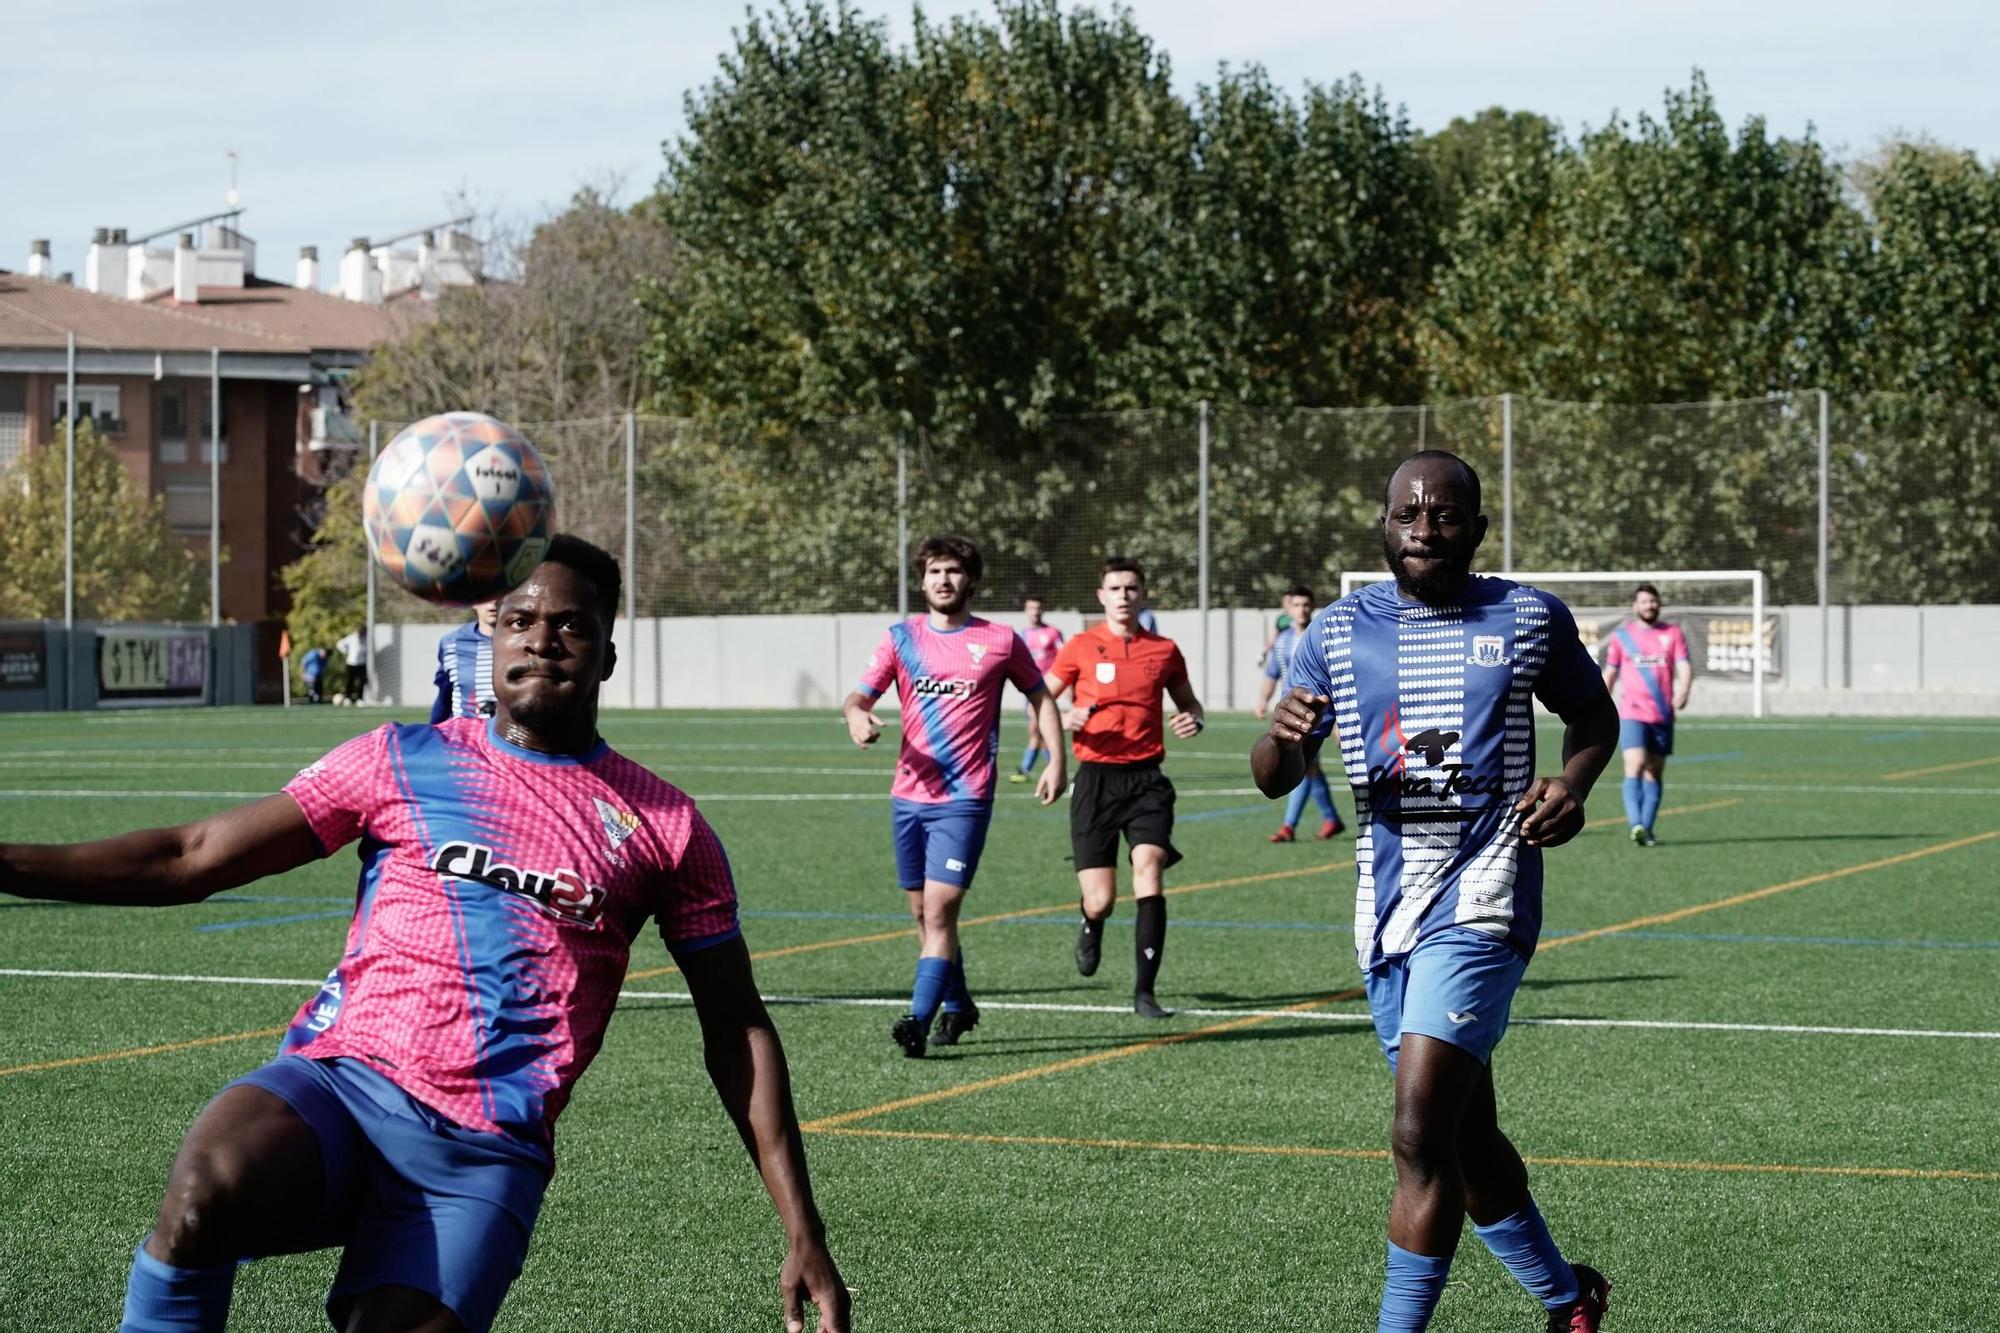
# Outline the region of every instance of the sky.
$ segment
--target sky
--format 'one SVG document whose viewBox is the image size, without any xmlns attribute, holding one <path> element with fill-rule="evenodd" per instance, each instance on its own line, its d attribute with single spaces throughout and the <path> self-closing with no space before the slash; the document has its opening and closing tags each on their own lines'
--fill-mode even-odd
<svg viewBox="0 0 2000 1333">
<path fill-rule="evenodd" d="M 691 0 L 486 0 L 479 4 L 349 0 L 340 6 L 245 5 L 227 8 L 135 0 L 63 0 L 13 12 L 0 58 L 0 166 L 0 268 L 25 269 L 31 238 L 51 239 L 55 269 L 79 274 L 95 226 L 126 226 L 134 236 L 224 208 L 234 150 L 245 232 L 257 239 L 260 272 L 290 281 L 300 244 L 317 244 L 326 274 L 353 236 L 388 236 L 451 217 L 458 199 L 513 225 L 549 215 L 583 185 L 622 178 L 628 200 L 650 191 L 662 168 L 661 144 L 685 130 L 684 97 L 714 78 L 746 10 Z M 1700 67 L 1731 127 L 1760 114 L 1779 135 L 1814 134 L 1845 157 L 1864 154 L 1893 133 L 1922 134 L 2000 161 L 2000 7 L 1989 0 L 1602 0 L 1226 0 L 1136 0 L 1128 6 L 1167 57 L 1183 93 L 1213 79 L 1219 65 L 1259 65 L 1290 91 L 1359 73 L 1426 131 L 1494 105 L 1549 114 L 1571 132 L 1652 109 Z M 909 5 L 857 0 L 861 13 L 882 18 L 899 44 L 911 30 Z M 924 7 L 930 18 L 991 12 L 990 4 L 938 1 Z"/>
</svg>

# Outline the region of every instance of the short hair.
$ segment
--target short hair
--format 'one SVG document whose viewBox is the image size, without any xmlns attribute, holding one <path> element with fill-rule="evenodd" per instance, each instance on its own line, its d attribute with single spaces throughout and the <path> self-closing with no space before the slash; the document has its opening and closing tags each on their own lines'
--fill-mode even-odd
<svg viewBox="0 0 2000 1333">
<path fill-rule="evenodd" d="M 1303 597 L 1309 601 L 1316 600 L 1313 592 L 1310 587 L 1301 583 L 1296 583 L 1286 588 L 1281 597 L 1281 601 L 1296 597 Z"/>
<path fill-rule="evenodd" d="M 1028 602 L 1044 602 L 1047 600 L 1038 592 L 1027 592 L 1022 595 L 1021 600 L 1024 604 Z"/>
<path fill-rule="evenodd" d="M 932 560 L 944 558 L 956 559 L 975 582 L 983 577 L 983 559 L 976 545 L 965 537 L 953 534 L 936 534 L 924 538 L 917 547 L 913 558 L 914 570 L 920 577 Z"/>
<path fill-rule="evenodd" d="M 1642 582 L 1633 589 L 1632 596 L 1635 600 L 1640 593 L 1648 593 L 1654 596 L 1657 601 L 1661 598 L 1656 586 L 1649 582 Z"/>
<path fill-rule="evenodd" d="M 1445 450 L 1425 449 L 1414 453 L 1400 462 L 1385 483 L 1384 498 L 1384 510 L 1388 509 L 1393 502 L 1392 488 L 1396 476 L 1408 464 L 1422 462 L 1444 462 L 1454 467 L 1459 473 L 1459 482 L 1467 493 L 1466 498 L 1474 514 L 1481 512 L 1482 485 L 1477 472 L 1462 458 Z"/>
<path fill-rule="evenodd" d="M 1124 555 L 1112 555 L 1102 561 L 1100 569 L 1100 587 L 1105 575 L 1114 572 L 1131 572 L 1138 576 L 1139 583 L 1143 587 L 1146 581 L 1142 566 L 1136 558 Z"/>
<path fill-rule="evenodd" d="M 579 537 L 563 532 L 552 538 L 541 562 L 559 564 L 576 572 L 591 584 L 594 594 L 594 607 L 608 631 L 616 619 L 622 591 L 622 580 L 619 562 L 609 552 Z"/>
</svg>

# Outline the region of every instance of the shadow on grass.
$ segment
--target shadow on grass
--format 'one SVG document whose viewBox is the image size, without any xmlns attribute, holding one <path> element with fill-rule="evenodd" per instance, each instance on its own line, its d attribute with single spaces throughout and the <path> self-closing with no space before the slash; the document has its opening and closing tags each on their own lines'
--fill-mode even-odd
<svg viewBox="0 0 2000 1333">
<path fill-rule="evenodd" d="M 1056 1035 L 1040 1038 L 973 1035 L 958 1046 L 933 1050 L 928 1058 L 959 1060 L 997 1059 L 1023 1055 L 1087 1055 L 1125 1047 L 1149 1040 L 1185 1034 L 1196 1020 L 1149 1022 L 1140 1027 L 1135 1016 L 1135 1026 L 1117 1033 L 1088 1037 L 1075 1034 Z M 1374 1039 L 1373 1026 L 1362 1024 L 1283 1023 L 1275 1020 L 1259 1026 L 1216 1033 L 1177 1044 L 1289 1041 L 1301 1039 L 1364 1035 Z"/>
<path fill-rule="evenodd" d="M 1623 975 L 1565 978 L 1539 978 L 1531 976 L 1524 978 L 1520 984 L 1520 990 L 1540 990 L 1583 985 L 1607 985 L 1646 982 L 1664 982 L 1679 981 L 1685 979 L 1679 974 L 1627 974 Z"/>
</svg>

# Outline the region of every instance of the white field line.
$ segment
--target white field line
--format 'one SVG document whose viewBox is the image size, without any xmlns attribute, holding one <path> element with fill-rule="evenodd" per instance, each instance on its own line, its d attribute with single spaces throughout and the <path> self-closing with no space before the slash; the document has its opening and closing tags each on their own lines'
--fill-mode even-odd
<svg viewBox="0 0 2000 1333">
<path fill-rule="evenodd" d="M 2000 1031 L 1947 1030 L 1648 1019 L 1611 1019 L 1515 1017 L 1509 1026 L 1523 1026 L 1864 1037 L 2000 1040 Z M 0 968 L 0 977 L 313 988 L 322 984 L 320 979 Z M 1177 1008 L 1177 1015 L 1193 1018 L 1265 1018 L 1352 1025 L 1373 1022 L 1366 1012 L 1282 1009 L 1204 1008 Z M 1130 1016 L 1129 1005 L 995 1001 L 981 1003 L 982 1012 L 1050 1013 Z M 899 998 L 869 998 L 798 995 L 764 995 L 768 1004 L 817 1007 L 906 1008 L 908 1002 Z M 620 999 L 692 1003 L 687 992 L 622 990 Z"/>
</svg>

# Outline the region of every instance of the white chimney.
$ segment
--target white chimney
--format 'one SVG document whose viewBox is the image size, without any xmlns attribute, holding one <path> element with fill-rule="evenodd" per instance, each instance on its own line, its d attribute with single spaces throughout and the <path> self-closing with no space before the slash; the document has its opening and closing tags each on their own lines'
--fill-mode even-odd
<svg viewBox="0 0 2000 1333">
<path fill-rule="evenodd" d="M 199 302 L 199 252 L 195 250 L 193 233 L 181 233 L 173 257 L 173 299 L 180 304 L 195 304 Z"/>
<path fill-rule="evenodd" d="M 152 248 L 141 242 L 125 246 L 126 262 L 126 298 L 135 301 L 145 300 L 172 287 L 173 275 L 173 251 Z M 114 233 L 114 245 L 123 233 L 121 228 Z"/>
<path fill-rule="evenodd" d="M 355 238 L 341 262 L 340 275 L 341 295 L 348 300 L 360 303 L 379 304 L 383 298 L 382 274 L 375 264 L 366 238 Z"/>
<path fill-rule="evenodd" d="M 319 265 L 316 246 L 309 245 L 301 247 L 297 265 L 296 286 L 306 290 L 317 290 L 319 283 Z"/>
<path fill-rule="evenodd" d="M 91 292 L 115 296 L 125 296 L 127 280 L 127 250 L 122 230 L 99 228 L 95 233 L 86 258 L 85 285 Z"/>
<path fill-rule="evenodd" d="M 46 239 L 32 239 L 27 271 L 30 277 L 46 279 L 52 277 L 52 269 L 50 241 Z"/>
<path fill-rule="evenodd" d="M 439 286 L 436 243 L 434 233 L 426 230 L 421 236 L 418 250 L 416 284 L 424 300 L 435 299 L 438 294 Z"/>
</svg>

